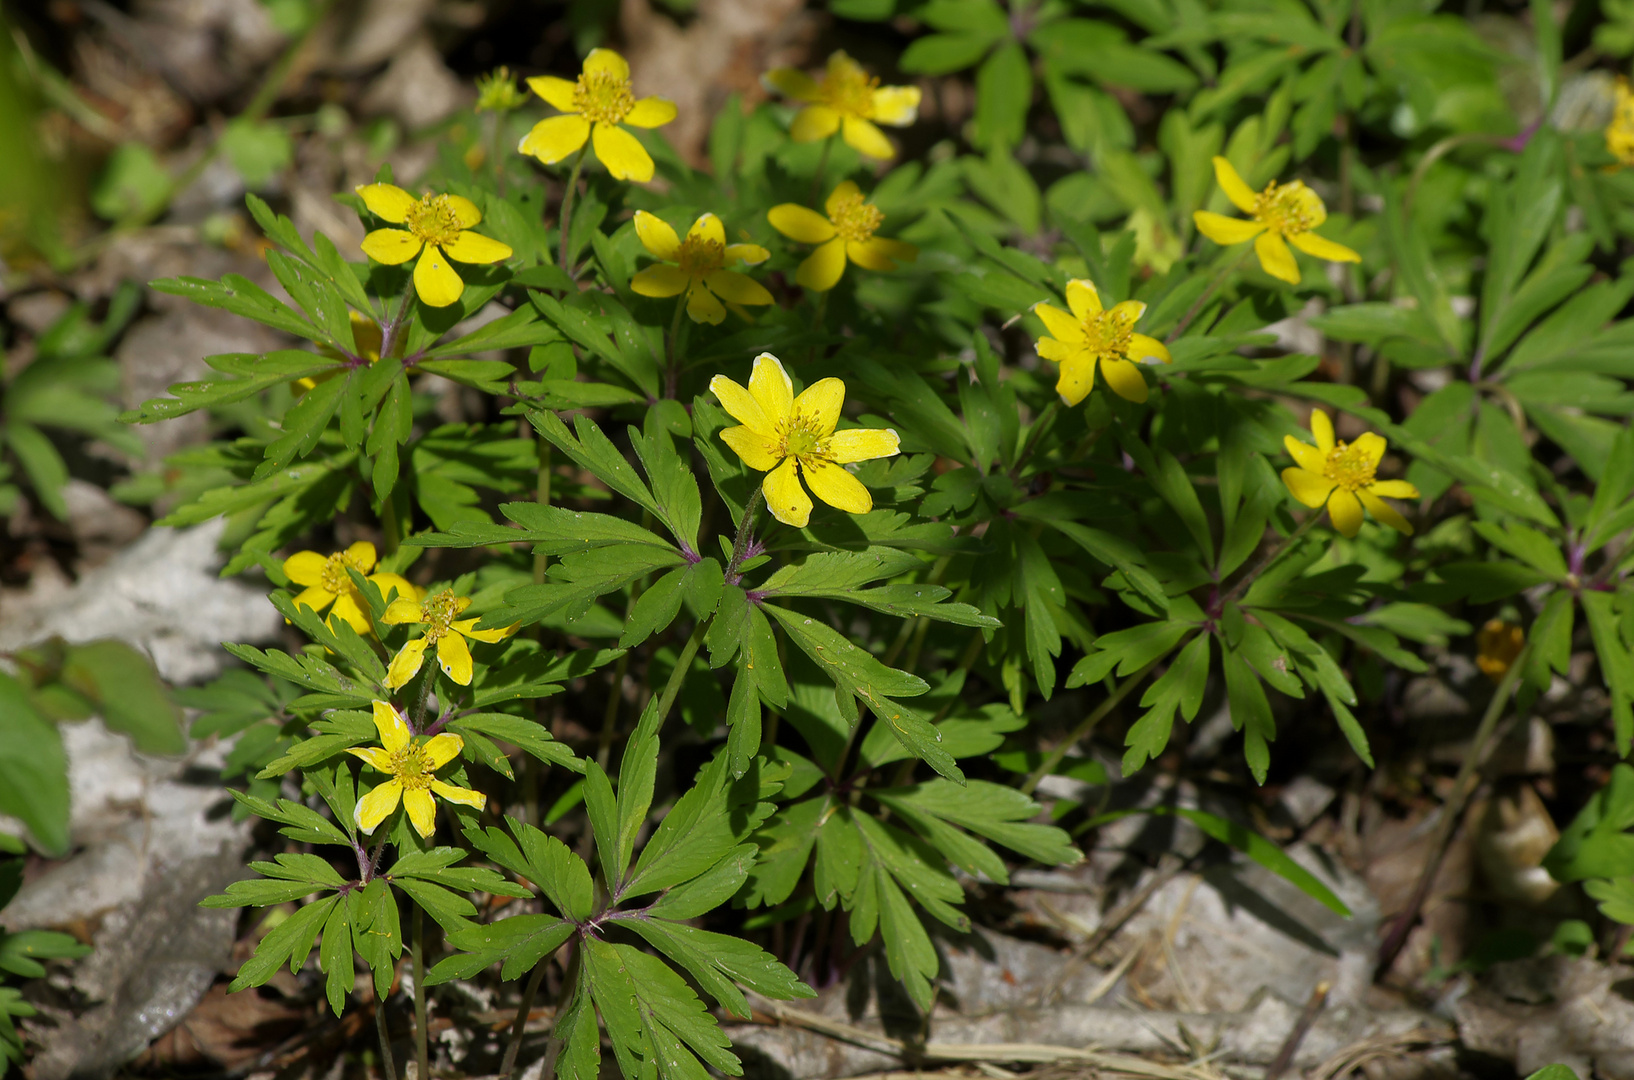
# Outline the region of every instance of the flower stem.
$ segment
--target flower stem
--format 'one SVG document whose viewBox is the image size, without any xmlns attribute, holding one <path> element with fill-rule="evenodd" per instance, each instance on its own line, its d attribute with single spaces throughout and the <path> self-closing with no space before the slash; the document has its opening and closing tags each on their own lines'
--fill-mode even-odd
<svg viewBox="0 0 1634 1080">
<path fill-rule="evenodd" d="M 538 990 L 550 958 L 546 956 L 535 965 L 525 986 L 512 1027 L 509 1041 L 499 1072 L 499 1080 L 508 1080 L 513 1074 L 529 1016 Z"/>
<path fill-rule="evenodd" d="M 569 261 L 569 240 L 572 211 L 582 166 L 589 143 L 580 148 L 575 158 L 564 193 L 559 216 L 560 238 L 560 266 L 571 278 L 572 270 Z"/>
<path fill-rule="evenodd" d="M 506 181 L 502 155 L 504 146 L 506 119 L 509 112 L 503 108 L 495 111 L 492 119 L 493 123 L 491 135 L 492 149 L 492 166 L 497 194 L 503 199 L 505 193 Z"/>
<path fill-rule="evenodd" d="M 680 690 L 686 676 L 713 619 L 713 614 L 699 621 L 685 644 L 659 699 L 657 722 L 661 726 Z"/>
<path fill-rule="evenodd" d="M 423 908 L 415 903 L 412 925 L 413 945 L 414 996 L 417 1080 L 429 1080 L 428 1040 L 424 953 L 425 941 Z"/>
<path fill-rule="evenodd" d="M 1017 457 L 1016 462 L 1010 471 L 1012 476 L 1017 476 L 1036 449 L 1039 442 L 1049 427 L 1053 425 L 1054 419 L 1061 406 L 1059 398 L 1051 399 L 1029 427 L 1026 441 Z"/>
<path fill-rule="evenodd" d="M 542 434 L 536 434 L 537 477 L 536 482 L 536 503 L 542 507 L 550 505 L 551 498 L 553 446 Z M 535 552 L 531 579 L 535 585 L 544 583 L 548 555 L 542 552 Z"/>
<path fill-rule="evenodd" d="M 665 398 L 675 398 L 682 360 L 682 340 L 681 335 L 684 328 L 682 320 L 688 300 L 687 293 L 684 291 L 678 296 L 667 339 L 667 366 L 665 380 Z"/>
<path fill-rule="evenodd" d="M 754 524 L 760 507 L 764 501 L 764 486 L 757 485 L 742 513 L 734 543 L 732 555 L 724 576 L 728 584 L 737 584 L 741 579 L 739 568 L 746 559 L 753 536 Z"/>
<path fill-rule="evenodd" d="M 824 141 L 816 169 L 813 176 L 810 201 L 815 205 L 821 194 L 827 165 L 835 135 L 830 135 Z"/>
<path fill-rule="evenodd" d="M 814 311 L 811 329 L 811 346 L 807 359 L 809 363 L 817 358 L 826 311 L 826 307 L 829 291 L 818 292 L 814 305 Z"/>
<path fill-rule="evenodd" d="M 375 1006 L 378 1038 L 380 1043 L 382 1076 L 389 1080 L 396 1080 L 395 1060 L 392 1051 L 386 1013 L 386 997 L 376 999 Z"/>
<path fill-rule="evenodd" d="M 1068 751 L 1091 733 L 1102 719 L 1108 714 L 1160 663 L 1178 647 L 1178 642 L 1175 647 L 1149 662 L 1118 685 L 1108 697 L 1098 706 L 1052 751 L 1028 777 L 1020 791 L 1030 796 L 1045 776 L 1050 775 L 1063 759 Z"/>
<path fill-rule="evenodd" d="M 1292 533 L 1269 551 L 1245 574 L 1232 587 L 1218 602 L 1218 609 L 1223 610 L 1226 605 L 1236 599 L 1262 574 L 1278 560 L 1295 546 L 1314 525 L 1321 516 L 1321 511 L 1313 511 L 1306 516 Z"/>
<path fill-rule="evenodd" d="M 1183 316 L 1176 326 L 1165 339 L 1165 345 L 1174 342 L 1189 326 L 1206 305 L 1246 259 L 1250 252 L 1254 250 L 1252 245 L 1247 245 L 1235 259 L 1228 261 Z"/>
</svg>

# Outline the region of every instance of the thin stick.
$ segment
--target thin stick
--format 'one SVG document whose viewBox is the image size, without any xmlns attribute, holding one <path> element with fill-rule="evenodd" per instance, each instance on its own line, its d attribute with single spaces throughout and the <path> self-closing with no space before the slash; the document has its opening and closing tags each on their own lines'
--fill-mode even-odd
<svg viewBox="0 0 1634 1080">
<path fill-rule="evenodd" d="M 499 1072 L 499 1080 L 508 1080 L 513 1074 L 535 997 L 549 962 L 548 956 L 536 964 L 525 986 L 512 1027 L 509 1041 Z"/>
<path fill-rule="evenodd" d="M 1290 1066 L 1301 1043 L 1313 1025 L 1324 1004 L 1330 988 L 1330 982 L 1322 981 L 1317 984 L 1308 999 L 1295 1025 L 1288 1035 L 1265 1074 L 1264 1080 L 1277 1080 Z"/>
<path fill-rule="evenodd" d="M 423 908 L 415 904 L 412 927 L 413 941 L 415 1035 L 417 1070 L 417 1080 L 429 1080 L 429 1067 L 426 988 L 424 980 L 425 971 L 424 956 L 425 941 Z"/>
<path fill-rule="evenodd" d="M 1464 758 L 1431 848 L 1432 855 L 1425 865 L 1406 907 L 1392 924 L 1381 947 L 1374 975 L 1375 982 L 1380 981 L 1388 972 L 1404 947 L 1441 866 L 1453 835 L 1460 821 L 1468 799 L 1473 792 L 1479 769 L 1483 766 L 1497 725 L 1527 663 L 1532 645 L 1529 641 L 1522 649 L 1503 676 L 1478 727 L 1469 752 Z"/>
<path fill-rule="evenodd" d="M 1126 900 L 1103 919 L 1082 946 L 1075 950 L 1072 958 L 1062 966 L 1055 979 L 1039 997 L 1039 1006 L 1047 1005 L 1083 964 L 1147 904 L 1154 894 L 1171 880 L 1184 868 L 1188 860 L 1167 852 L 1161 859 L 1157 870 L 1150 879 Z"/>
<path fill-rule="evenodd" d="M 386 1016 L 386 998 L 377 997 L 375 1010 L 377 1021 L 377 1028 L 382 1057 L 382 1075 L 389 1080 L 396 1080 L 395 1064 L 391 1046 Z"/>
</svg>

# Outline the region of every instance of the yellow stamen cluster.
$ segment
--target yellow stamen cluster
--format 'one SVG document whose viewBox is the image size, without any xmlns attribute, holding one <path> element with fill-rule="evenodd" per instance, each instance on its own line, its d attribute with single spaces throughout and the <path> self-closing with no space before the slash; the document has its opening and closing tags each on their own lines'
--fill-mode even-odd
<svg viewBox="0 0 1634 1080">
<path fill-rule="evenodd" d="M 1295 235 L 1309 231 L 1325 220 L 1325 211 L 1301 181 L 1295 180 L 1285 184 L 1269 183 L 1264 190 L 1256 195 L 1254 216 L 1266 224 L 1270 230 L 1284 236 Z"/>
<path fill-rule="evenodd" d="M 815 416 L 796 411 L 786 422 L 778 424 L 781 456 L 808 456 L 825 457 L 824 436 L 821 420 Z"/>
<path fill-rule="evenodd" d="M 444 590 L 425 599 L 421 604 L 422 618 L 425 625 L 424 638 L 433 643 L 449 633 L 451 624 L 463 609 L 459 598 L 450 590 Z"/>
<path fill-rule="evenodd" d="M 622 122 L 635 106 L 630 80 L 607 70 L 593 70 L 582 73 L 573 91 L 573 108 L 588 121 L 615 124 Z"/>
<path fill-rule="evenodd" d="M 726 264 L 725 243 L 699 234 L 689 234 L 680 245 L 677 257 L 677 263 L 682 273 L 690 275 L 703 275 L 722 269 Z"/>
<path fill-rule="evenodd" d="M 861 242 L 869 240 L 884 221 L 885 215 L 879 208 L 866 202 L 860 191 L 839 197 L 831 207 L 830 219 L 839 236 L 849 242 Z"/>
<path fill-rule="evenodd" d="M 452 243 L 462 230 L 456 210 L 446 195 L 426 194 L 407 211 L 404 223 L 411 235 L 426 244 L 441 245 Z"/>
<path fill-rule="evenodd" d="M 1376 462 L 1369 459 L 1364 450 L 1339 440 L 1325 457 L 1324 475 L 1335 482 L 1342 489 L 1353 492 L 1371 485 L 1375 478 Z"/>
<path fill-rule="evenodd" d="M 390 771 L 402 785 L 405 790 L 413 791 L 427 789 L 433 780 L 436 767 L 435 763 L 429 759 L 423 742 L 414 742 L 390 754 L 391 766 Z"/>
<path fill-rule="evenodd" d="M 871 118 L 875 111 L 875 92 L 880 88 L 880 79 L 876 76 L 871 76 L 858 66 L 853 65 L 843 67 L 831 68 L 826 78 L 819 82 L 816 97 L 817 103 L 830 107 L 844 115 Z"/>
<path fill-rule="evenodd" d="M 1082 320 L 1085 335 L 1084 348 L 1103 357 L 1110 356 L 1123 357 L 1129 352 L 1138 315 L 1134 312 L 1115 307 Z"/>
<path fill-rule="evenodd" d="M 344 551 L 335 553 L 327 557 L 320 578 L 320 587 L 325 591 L 339 596 L 349 593 L 352 587 L 350 578 L 347 572 L 348 567 L 353 567 L 366 574 L 372 565 L 360 565 L 360 561 L 349 557 L 349 553 Z"/>
</svg>

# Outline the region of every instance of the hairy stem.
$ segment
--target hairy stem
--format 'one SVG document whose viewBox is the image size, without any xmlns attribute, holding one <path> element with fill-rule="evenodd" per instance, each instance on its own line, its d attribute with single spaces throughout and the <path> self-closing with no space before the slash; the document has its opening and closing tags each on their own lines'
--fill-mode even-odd
<svg viewBox="0 0 1634 1080">
<path fill-rule="evenodd" d="M 759 509 L 764 501 L 764 492 L 762 486 L 757 485 L 742 513 L 734 543 L 732 555 L 724 575 L 726 583 L 736 585 L 741 579 L 740 567 L 747 559 L 753 536 L 755 522 Z"/>
</svg>

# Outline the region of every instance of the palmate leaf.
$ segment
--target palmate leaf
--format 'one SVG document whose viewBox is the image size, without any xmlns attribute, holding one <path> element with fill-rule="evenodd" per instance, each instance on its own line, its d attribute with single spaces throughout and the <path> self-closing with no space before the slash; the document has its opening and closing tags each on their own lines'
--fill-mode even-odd
<svg viewBox="0 0 1634 1080">
<path fill-rule="evenodd" d="M 318 353 L 293 350 L 281 350 L 263 354 L 236 353 L 207 357 L 204 362 L 231 378 L 173 384 L 169 389 L 173 397 L 149 399 L 138 408 L 121 415 L 120 420 L 129 423 L 151 423 L 175 418 L 205 408 L 214 408 L 246 400 L 274 387 L 304 378 L 344 369 L 342 362 Z"/>
<path fill-rule="evenodd" d="M 627 945 L 608 943 L 592 938 L 584 943 L 582 957 L 589 988 L 623 1074 L 628 1078 L 656 1075 L 663 1080 L 708 1080 L 705 1064 L 732 1077 L 742 1075 L 742 1065 L 730 1049 L 730 1043 L 694 992 L 666 963 Z"/>
<path fill-rule="evenodd" d="M 773 956 L 751 943 L 738 938 L 660 919 L 631 918 L 617 921 L 632 930 L 665 956 L 682 967 L 727 1012 L 744 1020 L 750 1017 L 749 1004 L 735 983 L 768 998 L 780 1000 L 816 997 L 815 992 Z"/>
<path fill-rule="evenodd" d="M 973 873 L 979 870 L 1001 885 L 1009 879 L 1002 862 L 984 845 L 952 826 L 959 826 L 1046 865 L 1066 865 L 1081 861 L 1082 856 L 1065 832 L 1052 826 L 1028 823 L 1041 809 L 1034 800 L 1012 788 L 984 781 L 968 781 L 963 787 L 944 780 L 933 780 L 910 787 L 874 790 L 871 796 L 900 815 L 953 863 Z"/>
</svg>

